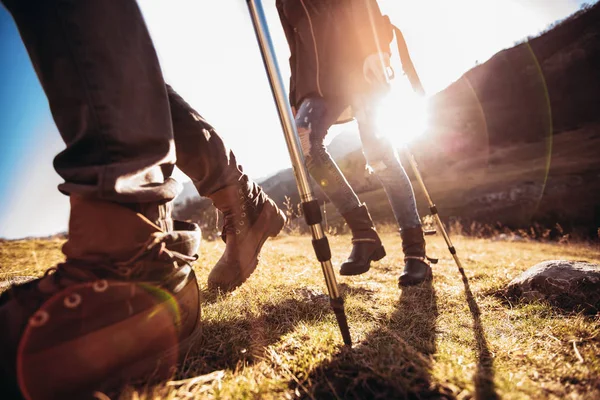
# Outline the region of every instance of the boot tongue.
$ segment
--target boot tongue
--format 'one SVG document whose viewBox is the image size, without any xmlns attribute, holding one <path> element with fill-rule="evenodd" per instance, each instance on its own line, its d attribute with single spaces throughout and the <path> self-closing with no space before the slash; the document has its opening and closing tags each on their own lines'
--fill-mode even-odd
<svg viewBox="0 0 600 400">
<path fill-rule="evenodd" d="M 37 284 L 37 288 L 42 294 L 50 295 L 62 290 L 62 288 L 78 282 L 92 281 L 98 279 L 106 274 L 106 272 L 102 273 L 98 268 L 112 270 L 114 266 L 107 266 L 107 263 L 112 264 L 126 264 L 129 262 L 134 262 L 145 254 L 154 249 L 158 249 L 157 245 L 163 246 L 170 252 L 174 252 L 181 255 L 181 261 L 194 261 L 201 241 L 201 230 L 197 224 L 180 221 L 174 221 L 174 231 L 167 233 L 156 232 L 150 235 L 150 238 L 137 250 L 137 254 L 133 256 L 130 260 L 123 262 L 110 261 L 105 259 L 96 266 L 85 260 L 77 259 L 79 260 L 71 259 L 51 270 L 45 276 L 41 278 Z M 96 262 L 100 261 L 95 254 Z"/>
<path fill-rule="evenodd" d="M 105 261 L 119 262 L 126 261 L 135 256 L 154 233 L 163 231 L 144 216 L 116 203 L 82 198 L 78 196 L 71 195 L 71 214 L 69 224 L 69 239 L 63 246 L 63 253 L 70 259 L 92 262 Z"/>
<path fill-rule="evenodd" d="M 256 216 L 262 212 L 262 208 L 266 202 L 266 195 L 260 187 L 253 181 L 248 178 L 245 174 L 240 180 L 240 184 L 245 195 L 248 206 L 249 205 L 255 210 Z"/>
<path fill-rule="evenodd" d="M 221 238 L 226 242 L 227 235 L 239 235 L 244 233 L 254 223 L 267 201 L 266 195 L 259 186 L 247 177 L 247 175 L 242 175 L 238 180 L 237 184 L 228 186 L 214 193 L 209 196 L 216 208 L 223 213 L 224 218 L 224 222 L 221 234 Z"/>
<path fill-rule="evenodd" d="M 197 224 L 174 220 L 174 231 L 164 235 L 163 240 L 169 250 L 177 252 L 185 256 L 192 257 L 196 255 L 201 243 L 201 229 Z"/>
</svg>

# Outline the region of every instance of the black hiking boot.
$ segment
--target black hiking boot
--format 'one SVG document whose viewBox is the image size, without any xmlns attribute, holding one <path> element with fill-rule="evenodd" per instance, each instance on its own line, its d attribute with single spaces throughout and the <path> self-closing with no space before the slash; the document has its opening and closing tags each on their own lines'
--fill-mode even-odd
<svg viewBox="0 0 600 400">
<path fill-rule="evenodd" d="M 386 255 L 385 250 L 379 237 L 376 231 L 366 205 L 363 204 L 359 207 L 343 214 L 342 215 L 352 232 L 352 241 L 353 247 L 350 255 L 346 261 L 341 264 L 339 273 L 346 276 L 363 274 L 369 270 L 371 261 L 378 261 Z"/>
<path fill-rule="evenodd" d="M 405 257 L 404 258 L 405 264 L 403 273 L 399 276 L 399 287 L 416 285 L 432 279 L 432 270 L 430 266 L 430 262 L 436 263 L 438 260 L 431 259 L 426 256 L 426 245 L 423 231 L 421 226 L 401 230 L 402 246 Z"/>
</svg>

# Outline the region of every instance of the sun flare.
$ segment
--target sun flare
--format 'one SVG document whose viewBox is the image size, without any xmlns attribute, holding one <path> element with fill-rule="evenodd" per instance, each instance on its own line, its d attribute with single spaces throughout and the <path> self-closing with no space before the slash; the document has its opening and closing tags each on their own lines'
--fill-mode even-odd
<svg viewBox="0 0 600 400">
<path fill-rule="evenodd" d="M 428 128 L 428 114 L 427 99 L 413 92 L 412 90 L 394 85 L 389 93 L 380 100 L 376 108 L 376 124 L 379 132 L 390 140 L 394 146 L 400 147 L 408 144 L 424 134 Z"/>
</svg>

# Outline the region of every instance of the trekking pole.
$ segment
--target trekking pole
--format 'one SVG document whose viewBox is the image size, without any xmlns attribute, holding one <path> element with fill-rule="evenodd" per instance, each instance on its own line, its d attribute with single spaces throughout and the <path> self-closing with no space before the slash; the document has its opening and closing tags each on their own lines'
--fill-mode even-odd
<svg viewBox="0 0 600 400">
<path fill-rule="evenodd" d="M 460 273 L 465 273 L 461 262 L 458 256 L 456 250 L 440 218 L 437 207 L 433 201 L 426 187 L 423 179 L 419 171 L 417 163 L 413 155 L 410 151 L 406 143 L 403 148 L 404 153 L 409 162 L 417 180 L 429 204 L 429 209 L 437 224 L 452 256 L 458 267 Z M 414 91 L 418 94 L 424 96 L 425 92 L 419 77 L 413 64 L 403 35 L 399 28 L 393 26 L 394 31 L 398 47 L 399 54 L 401 61 L 402 67 Z"/>
<path fill-rule="evenodd" d="M 426 187 L 417 165 L 416 160 L 406 145 L 403 150 L 405 155 L 409 162 L 417 180 L 429 204 L 429 209 L 437 224 L 448 247 L 448 248 L 456 263 L 460 272 L 464 272 L 462 265 L 456 251 L 448 234 L 444 227 L 444 226 L 438 213 L 437 207 L 433 201 Z"/>
<path fill-rule="evenodd" d="M 347 319 L 345 314 L 343 298 L 340 296 L 331 260 L 331 253 L 328 241 L 321 224 L 322 220 L 321 211 L 318 202 L 311 189 L 302 151 L 292 112 L 288 102 L 278 65 L 261 1 L 257 0 L 246 0 L 248 5 L 255 32 L 278 112 L 288 149 L 302 205 L 303 212 L 306 222 L 310 228 L 312 235 L 312 243 L 317 258 L 320 262 L 329 294 L 331 306 L 335 314 L 345 344 L 351 347 L 351 339 Z"/>
</svg>

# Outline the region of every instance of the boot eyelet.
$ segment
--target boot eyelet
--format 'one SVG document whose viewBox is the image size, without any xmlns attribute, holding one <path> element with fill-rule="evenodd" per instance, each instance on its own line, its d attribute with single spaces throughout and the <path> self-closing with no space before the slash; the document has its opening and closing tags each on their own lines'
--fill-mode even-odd
<svg viewBox="0 0 600 400">
<path fill-rule="evenodd" d="M 242 232 L 238 229 L 235 230 L 237 231 L 235 231 L 237 235 L 238 235 Z"/>
<path fill-rule="evenodd" d="M 246 206 L 244 205 L 242 205 L 241 209 L 244 210 L 246 209 Z"/>
<path fill-rule="evenodd" d="M 64 303 L 65 307 L 73 309 L 80 305 L 82 301 L 82 299 L 80 295 L 76 293 L 74 293 L 70 295 L 66 297 L 65 296 Z"/>
<path fill-rule="evenodd" d="M 131 273 L 131 269 L 128 267 L 118 267 L 118 273 L 126 277 L 130 275 Z"/>
<path fill-rule="evenodd" d="M 238 192 L 241 194 L 243 194 L 243 190 L 242 189 L 238 189 Z"/>
<path fill-rule="evenodd" d="M 241 213 L 241 217 L 246 217 L 246 213 Z"/>
<path fill-rule="evenodd" d="M 108 288 L 108 282 L 105 280 L 98 280 L 100 281 L 95 281 L 92 286 L 93 290 L 98 293 L 105 292 Z"/>
<path fill-rule="evenodd" d="M 49 319 L 49 313 L 43 310 L 37 310 L 29 319 L 29 325 L 33 327 L 39 327 L 45 325 Z"/>
<path fill-rule="evenodd" d="M 240 221 L 239 224 L 240 225 L 242 226 L 246 223 L 244 221 Z"/>
</svg>

